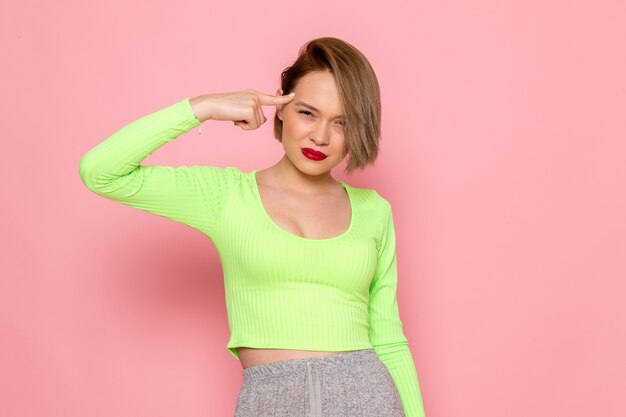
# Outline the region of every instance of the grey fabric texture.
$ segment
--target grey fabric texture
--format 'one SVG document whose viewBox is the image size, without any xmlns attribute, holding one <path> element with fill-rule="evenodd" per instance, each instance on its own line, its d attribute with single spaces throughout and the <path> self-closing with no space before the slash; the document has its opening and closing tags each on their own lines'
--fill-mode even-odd
<svg viewBox="0 0 626 417">
<path fill-rule="evenodd" d="M 328 355 L 316 358 L 294 359 L 268 363 L 243 369 L 243 384 L 238 395 L 234 417 L 379 417 L 405 417 L 401 400 L 396 386 L 386 366 L 382 363 L 373 348 Z"/>
</svg>

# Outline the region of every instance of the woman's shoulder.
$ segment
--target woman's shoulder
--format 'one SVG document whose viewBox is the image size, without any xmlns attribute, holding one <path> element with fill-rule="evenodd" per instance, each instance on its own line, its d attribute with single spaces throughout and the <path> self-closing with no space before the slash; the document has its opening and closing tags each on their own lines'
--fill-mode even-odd
<svg viewBox="0 0 626 417">
<path fill-rule="evenodd" d="M 388 210 L 391 206 L 389 201 L 382 195 L 376 190 L 372 188 L 364 188 L 352 186 L 344 183 L 346 185 L 351 189 L 353 195 L 357 197 L 359 201 L 365 206 L 368 206 L 380 210 Z"/>
<path fill-rule="evenodd" d="M 228 177 L 240 177 L 246 173 L 239 168 L 234 166 L 225 166 L 225 167 L 209 165 L 197 165 L 192 168 L 198 169 L 200 173 L 201 172 L 206 174 L 210 174 L 223 176 Z"/>
<path fill-rule="evenodd" d="M 239 168 L 234 166 L 227 166 L 223 167 L 214 165 L 194 165 L 188 167 L 190 175 L 194 176 L 194 182 L 200 186 L 203 186 L 210 191 L 218 189 L 224 191 L 232 188 L 241 181 L 242 177 L 246 174 Z"/>
</svg>

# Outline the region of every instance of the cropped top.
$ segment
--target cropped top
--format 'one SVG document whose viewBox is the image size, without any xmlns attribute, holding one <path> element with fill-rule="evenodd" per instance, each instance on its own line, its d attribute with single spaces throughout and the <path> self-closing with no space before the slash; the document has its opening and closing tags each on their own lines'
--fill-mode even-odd
<svg viewBox="0 0 626 417">
<path fill-rule="evenodd" d="M 235 167 L 141 165 L 142 161 L 160 147 L 200 124 L 187 98 L 133 121 L 84 154 L 79 164 L 79 175 L 88 189 L 101 196 L 187 225 L 206 235 L 216 247 L 223 267 L 226 308 L 231 335 L 226 348 L 238 360 L 237 347 L 332 351 L 346 351 L 373 348 L 390 373 L 396 385 L 407 417 L 424 417 L 424 411 L 418 377 L 400 318 L 396 297 L 397 281 L 397 264 L 395 232 L 391 204 L 374 190 L 354 187 L 339 181 L 348 194 L 352 211 L 350 227 L 340 235 L 324 239 L 309 239 L 287 232 L 276 224 L 266 211 L 260 197 L 255 171 L 244 172 Z"/>
</svg>

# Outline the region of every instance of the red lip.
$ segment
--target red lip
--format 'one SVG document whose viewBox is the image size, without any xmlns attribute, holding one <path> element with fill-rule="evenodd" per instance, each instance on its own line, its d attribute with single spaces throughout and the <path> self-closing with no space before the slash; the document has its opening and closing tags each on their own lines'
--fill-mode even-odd
<svg viewBox="0 0 626 417">
<path fill-rule="evenodd" d="M 315 160 L 320 160 L 324 159 L 328 156 L 322 152 L 316 150 L 311 148 L 302 148 L 302 152 L 307 158 Z"/>
</svg>

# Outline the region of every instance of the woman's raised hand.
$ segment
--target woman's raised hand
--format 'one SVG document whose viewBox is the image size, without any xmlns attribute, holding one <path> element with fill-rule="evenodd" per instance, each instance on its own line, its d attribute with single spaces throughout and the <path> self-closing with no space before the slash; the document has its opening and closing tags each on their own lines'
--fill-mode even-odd
<svg viewBox="0 0 626 417">
<path fill-rule="evenodd" d="M 242 91 L 223 93 L 212 93 L 192 98 L 189 100 L 197 119 L 202 122 L 206 120 L 214 120 L 233 121 L 238 126 L 245 130 L 251 130 L 256 129 L 268 120 L 263 113 L 262 106 L 267 105 L 276 105 L 285 104 L 291 101 L 294 96 L 290 95 L 275 96 L 262 93 L 252 89 L 240 90 Z"/>
</svg>

